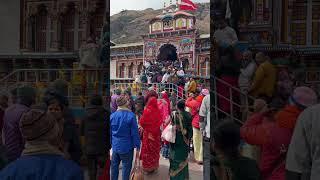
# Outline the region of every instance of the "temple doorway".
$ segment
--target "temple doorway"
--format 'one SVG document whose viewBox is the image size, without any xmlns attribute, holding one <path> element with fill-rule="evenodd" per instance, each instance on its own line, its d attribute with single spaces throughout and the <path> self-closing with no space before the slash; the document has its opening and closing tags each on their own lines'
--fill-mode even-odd
<svg viewBox="0 0 320 180">
<path fill-rule="evenodd" d="M 159 50 L 159 53 L 157 57 L 157 61 L 161 63 L 167 64 L 168 63 L 170 64 L 178 60 L 177 54 L 177 50 L 175 46 L 171 44 L 166 44 L 162 46 L 161 46 Z"/>
</svg>

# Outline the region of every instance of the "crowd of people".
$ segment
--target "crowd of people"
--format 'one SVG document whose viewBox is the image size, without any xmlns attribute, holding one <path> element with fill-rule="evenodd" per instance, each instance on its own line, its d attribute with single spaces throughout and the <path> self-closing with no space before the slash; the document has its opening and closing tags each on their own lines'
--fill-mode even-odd
<svg viewBox="0 0 320 180">
<path fill-rule="evenodd" d="M 111 147 L 110 142 L 110 138 L 109 123 L 105 120 L 109 115 L 108 111 L 104 108 L 103 98 L 99 95 L 92 95 L 89 100 L 83 117 L 81 117 L 81 122 L 80 126 L 76 123 L 76 119 L 68 101 L 67 94 L 68 83 L 62 80 L 57 80 L 48 86 L 40 102 L 36 102 L 38 91 L 31 86 L 26 86 L 20 87 L 12 91 L 10 95 L 3 94 L 0 98 L 1 105 L 0 112 L 1 143 L 0 162 L 0 180 L 24 180 L 31 179 L 35 180 L 48 179 L 84 179 L 84 172 L 87 168 L 90 179 L 94 180 L 98 177 L 101 179 L 108 179 L 108 172 L 103 169 L 108 168 L 109 151 Z"/>
<path fill-rule="evenodd" d="M 188 69 L 188 64 L 182 61 L 178 60 L 168 60 L 166 61 L 153 61 L 155 62 L 150 61 L 146 61 L 144 66 L 140 74 L 140 79 L 139 77 L 138 82 L 147 83 L 151 84 L 152 83 L 164 83 L 182 80 L 187 73 L 186 72 Z"/>
<path fill-rule="evenodd" d="M 171 179 L 189 179 L 189 172 L 188 168 L 190 147 L 193 147 L 194 161 L 200 165 L 205 164 L 204 176 L 210 179 L 210 121 L 210 99 L 209 90 L 197 88 L 196 82 L 192 79 L 186 88 L 188 95 L 186 100 L 174 93 L 167 92 L 165 86 L 160 93 L 152 86 L 148 89 L 133 96 L 130 88 L 122 92 L 120 89 L 116 89 L 111 98 L 111 116 L 110 120 L 112 145 L 111 179 L 116 180 L 119 175 L 119 166 L 122 161 L 122 179 L 129 179 L 133 161 L 135 166 L 141 161 L 143 171 L 147 174 L 151 174 L 157 171 L 159 167 L 160 155 L 165 159 L 169 160 L 170 165 L 168 172 Z M 176 126 L 175 143 L 169 142 L 162 138 L 162 133 L 170 124 Z M 134 162 L 134 155 L 136 160 Z"/>
<path fill-rule="evenodd" d="M 235 31 L 227 25 L 225 21 L 221 21 L 215 34 L 217 46 L 219 50 L 219 63 L 215 72 L 216 77 L 222 80 L 217 82 L 216 89 L 220 96 L 217 100 L 219 109 L 218 119 L 214 119 L 212 135 L 214 140 L 211 145 L 212 165 L 212 178 L 233 180 L 237 179 L 256 180 L 288 180 L 315 179 L 319 178 L 318 151 L 319 142 L 317 141 L 319 124 L 317 120 L 319 111 L 318 90 L 313 86 L 300 85 L 302 76 L 293 51 L 288 57 L 282 57 L 290 62 L 285 65 L 279 65 L 263 52 L 254 53 L 248 50 L 242 53 L 237 48 L 237 37 Z M 239 120 L 241 114 L 246 113 L 243 119 L 243 124 L 236 123 L 227 116 L 233 112 Z M 229 99 L 243 106 L 251 107 L 249 112 L 241 111 L 240 107 L 233 107 Z M 234 88 L 239 88 L 237 92 L 226 90 L 230 85 Z M 253 98 L 248 99 L 248 95 Z"/>
</svg>

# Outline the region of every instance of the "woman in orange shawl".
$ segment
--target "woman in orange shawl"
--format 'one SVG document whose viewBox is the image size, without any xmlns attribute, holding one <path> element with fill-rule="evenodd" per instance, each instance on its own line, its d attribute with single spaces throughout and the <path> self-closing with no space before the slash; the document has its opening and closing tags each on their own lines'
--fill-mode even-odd
<svg viewBox="0 0 320 180">
<path fill-rule="evenodd" d="M 151 173 L 158 169 L 159 165 L 160 154 L 161 142 L 161 135 L 160 128 L 162 121 L 162 119 L 160 111 L 158 107 L 157 100 L 155 97 L 151 97 L 148 101 L 147 105 L 145 109 L 140 120 L 140 125 L 143 130 L 142 144 L 141 153 L 140 157 L 142 161 L 142 167 L 145 172 L 150 173 Z"/>
</svg>

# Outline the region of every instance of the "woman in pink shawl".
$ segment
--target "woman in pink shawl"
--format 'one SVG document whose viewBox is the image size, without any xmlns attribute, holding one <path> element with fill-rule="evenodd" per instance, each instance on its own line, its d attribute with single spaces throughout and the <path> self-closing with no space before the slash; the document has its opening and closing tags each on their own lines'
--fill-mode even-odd
<svg viewBox="0 0 320 180">
<path fill-rule="evenodd" d="M 161 99 L 158 100 L 158 102 L 159 108 L 162 113 L 163 118 L 163 122 L 162 126 L 164 130 L 165 129 L 169 123 L 170 121 L 171 107 L 169 97 L 166 91 L 162 91 L 164 92 L 161 92 Z M 169 142 L 163 140 L 162 145 L 162 150 L 161 148 L 162 156 L 165 158 L 169 158 Z"/>
</svg>

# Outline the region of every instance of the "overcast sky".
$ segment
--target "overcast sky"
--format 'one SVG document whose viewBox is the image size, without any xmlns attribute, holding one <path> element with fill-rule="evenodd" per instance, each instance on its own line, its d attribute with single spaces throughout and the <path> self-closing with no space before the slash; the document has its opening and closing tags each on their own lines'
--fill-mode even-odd
<svg viewBox="0 0 320 180">
<path fill-rule="evenodd" d="M 110 3 L 110 10 L 111 8 L 110 14 L 112 15 L 120 12 L 123 10 L 143 10 L 149 8 L 158 9 L 163 8 L 164 3 L 165 1 L 167 5 L 169 4 L 170 0 L 111 0 Z M 193 0 L 193 2 L 197 3 L 202 2 L 210 2 L 210 0 Z M 172 0 L 173 3 L 176 3 L 176 0 Z"/>
</svg>

